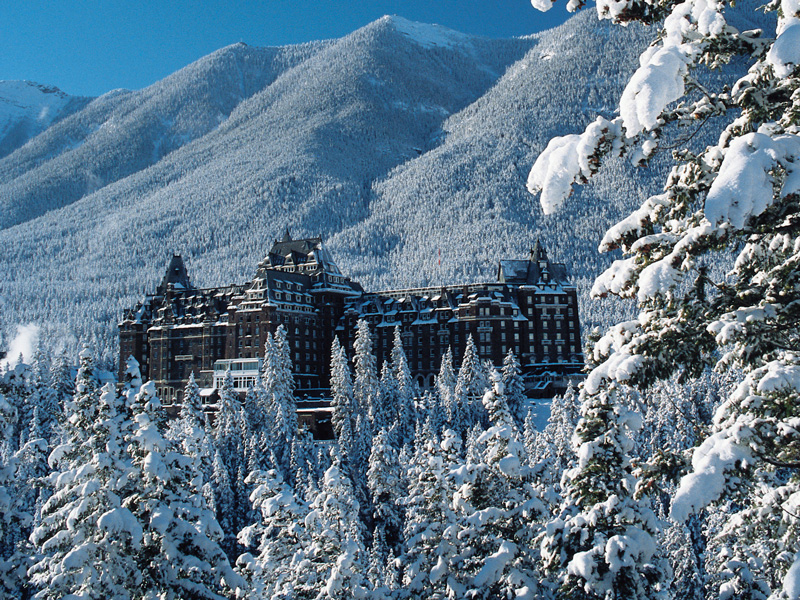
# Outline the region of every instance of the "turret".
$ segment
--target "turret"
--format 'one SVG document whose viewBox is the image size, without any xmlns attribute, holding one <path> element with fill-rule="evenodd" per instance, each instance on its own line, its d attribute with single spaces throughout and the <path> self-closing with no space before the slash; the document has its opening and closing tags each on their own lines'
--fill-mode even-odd
<svg viewBox="0 0 800 600">
<path fill-rule="evenodd" d="M 171 260 L 164 276 L 156 291 L 157 295 L 164 295 L 170 285 L 176 288 L 191 289 L 192 288 L 186 268 L 181 256 L 178 254 L 174 254 Z"/>
</svg>

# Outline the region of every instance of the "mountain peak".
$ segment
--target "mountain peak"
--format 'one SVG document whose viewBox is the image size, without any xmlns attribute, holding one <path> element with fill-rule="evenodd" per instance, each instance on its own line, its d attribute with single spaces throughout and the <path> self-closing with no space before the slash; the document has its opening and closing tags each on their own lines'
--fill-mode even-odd
<svg viewBox="0 0 800 600">
<path fill-rule="evenodd" d="M 449 48 L 463 45 L 470 42 L 473 37 L 437 24 L 429 24 L 412 21 L 397 15 L 385 15 L 375 23 L 392 26 L 395 31 L 413 41 L 419 45 L 426 48 L 440 47 Z"/>
</svg>

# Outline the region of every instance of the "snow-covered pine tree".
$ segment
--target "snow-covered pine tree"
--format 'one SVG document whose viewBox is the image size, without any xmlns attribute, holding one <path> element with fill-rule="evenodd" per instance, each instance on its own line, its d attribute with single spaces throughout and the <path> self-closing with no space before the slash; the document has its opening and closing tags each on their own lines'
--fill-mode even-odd
<svg viewBox="0 0 800 600">
<path fill-rule="evenodd" d="M 419 598 L 442 599 L 459 594 L 461 587 L 457 580 L 457 573 L 450 572 L 457 550 L 455 537 L 458 530 L 456 516 L 452 506 L 456 485 L 452 472 L 460 465 L 461 436 L 449 428 L 443 432 L 441 440 L 436 439 L 431 432 L 421 428 L 415 443 L 416 450 L 409 477 L 409 491 L 404 503 L 407 517 L 404 529 L 405 550 L 400 558 L 403 568 L 403 589 L 400 593 L 400 598 Z"/>
<path fill-rule="evenodd" d="M 376 360 L 373 353 L 373 341 L 368 322 L 361 318 L 358 322 L 354 344 L 354 357 L 355 375 L 353 385 L 354 398 L 361 411 L 368 416 L 370 426 L 376 430 L 385 425 L 385 407 L 380 393 L 381 389 L 377 368 Z"/>
<path fill-rule="evenodd" d="M 40 485 L 40 481 L 51 472 L 48 462 L 49 447 L 44 428 L 39 419 L 39 405 L 34 405 L 30 427 L 24 443 L 6 467 L 14 477 L 6 483 L 6 489 L 13 501 L 6 509 L 6 526 L 0 528 L 0 592 L 5 588 L 6 596 L 23 598 L 30 597 L 30 588 L 26 571 L 33 564 L 34 554 L 29 538 L 35 525 L 42 506 L 50 494 L 50 490 Z"/>
<path fill-rule="evenodd" d="M 521 374 L 521 367 L 517 358 L 512 349 L 510 349 L 504 359 L 502 373 L 506 399 L 512 416 L 515 420 L 518 429 L 522 427 L 528 411 L 527 400 L 525 393 L 524 383 Z"/>
<path fill-rule="evenodd" d="M 306 547 L 304 559 L 297 567 L 295 585 L 295 598 L 304 600 L 308 599 L 341 600 L 365 597 L 365 564 L 366 556 L 359 519 L 359 509 L 350 480 L 335 460 L 333 465 L 325 472 L 321 488 L 311 503 L 311 510 L 305 519 L 305 526 L 310 535 L 311 541 Z"/>
<path fill-rule="evenodd" d="M 468 337 L 464 354 L 458 373 L 454 394 L 454 402 L 457 407 L 454 411 L 455 425 L 462 435 L 471 429 L 475 424 L 484 422 L 486 417 L 481 401 L 486 388 L 486 375 L 480 361 L 478 353 L 471 334 Z"/>
<path fill-rule="evenodd" d="M 415 416 L 414 405 L 414 385 L 403 346 L 400 326 L 395 326 L 391 355 L 391 362 L 394 376 L 396 381 L 395 398 L 397 405 L 395 411 L 397 415 L 397 426 L 398 444 L 401 446 L 411 441 L 413 437 Z"/>
<path fill-rule="evenodd" d="M 31 413 L 38 408 L 41 427 L 41 437 L 49 442 L 56 435 L 56 431 L 63 416 L 63 412 L 59 400 L 57 391 L 51 387 L 50 376 L 52 365 L 41 346 L 36 353 L 32 376 L 32 392 L 28 400 Z"/>
<path fill-rule="evenodd" d="M 9 367 L 0 377 L 0 391 L 10 405 L 14 407 L 15 418 L 12 423 L 12 429 L 7 440 L 9 450 L 13 452 L 18 450 L 26 435 L 30 421 L 31 413 L 28 398 L 33 391 L 32 380 L 33 373 L 29 365 L 23 363 L 21 354 L 19 360 L 15 365 Z"/>
<path fill-rule="evenodd" d="M 278 470 L 255 471 L 248 475 L 247 483 L 254 488 L 250 497 L 254 512 L 260 519 L 239 532 L 239 543 L 246 548 L 254 548 L 255 555 L 248 553 L 241 555 L 237 561 L 238 570 L 249 580 L 254 600 L 292 600 L 295 596 L 295 571 L 304 559 L 311 540 L 305 526 L 305 519 L 309 511 L 308 506 L 298 500 L 294 491 L 283 480 Z"/>
<path fill-rule="evenodd" d="M 380 381 L 380 395 L 383 400 L 384 410 L 384 421 L 383 428 L 391 428 L 396 427 L 398 415 L 397 382 L 394 375 L 393 366 L 391 362 L 387 360 L 383 364 L 381 368 Z"/>
<path fill-rule="evenodd" d="M 374 508 L 374 524 L 376 532 L 376 539 L 380 538 L 385 545 L 387 554 L 389 550 L 399 552 L 403 523 L 403 514 L 400 500 L 405 494 L 398 453 L 390 438 L 391 434 L 385 429 L 381 429 L 374 439 L 369 460 L 369 468 L 367 472 L 367 483 Z M 387 555 L 381 557 L 381 564 L 385 564 Z"/>
<path fill-rule="evenodd" d="M 453 357 L 451 348 L 449 346 L 442 356 L 439 373 L 436 378 L 436 389 L 438 394 L 440 407 L 444 410 L 448 426 L 455 429 L 459 413 L 455 395 L 456 379 L 456 375 L 453 368 Z"/>
<path fill-rule="evenodd" d="M 179 444 L 182 453 L 196 461 L 203 475 L 204 481 L 210 481 L 213 471 L 214 456 L 216 451 L 212 438 L 206 433 L 207 420 L 203 400 L 192 372 L 185 387 L 179 418 L 170 422 L 166 437 Z"/>
<path fill-rule="evenodd" d="M 19 454 L 12 452 L 12 442 L 18 418 L 18 411 L 0 393 L 0 593 L 9 598 L 22 597 L 27 583 L 25 561 L 20 561 L 17 545 L 21 530 L 21 524 L 28 518 L 19 504 L 20 483 L 16 476 L 19 462 Z"/>
<path fill-rule="evenodd" d="M 727 124 L 716 142 L 700 152 L 681 150 L 662 193 L 653 197 L 606 233 L 600 250 L 622 249 L 623 255 L 594 283 L 593 295 L 614 294 L 638 299 L 639 318 L 613 327 L 594 347 L 593 393 L 606 394 L 611 381 L 646 386 L 677 371 L 694 376 L 716 361 L 719 369 L 740 368 L 747 374 L 738 389 L 717 409 L 711 433 L 694 453 L 691 473 L 683 480 L 672 506 L 672 517 L 680 521 L 708 504 L 735 496 L 737 508 L 722 533 L 732 542 L 721 568 L 731 573 L 720 594 L 800 596 L 800 539 L 797 516 L 800 494 L 800 438 L 794 425 L 800 416 L 799 316 L 795 294 L 800 276 L 800 178 L 797 164 L 800 157 L 800 42 L 800 4 L 795 0 L 776 0 L 763 7 L 776 24 L 775 38 L 762 38 L 758 31 L 739 31 L 729 24 L 737 11 L 753 11 L 753 4 L 705 1 L 600 0 L 597 4 L 599 16 L 623 23 L 635 20 L 662 24 L 657 39 L 642 56 L 639 67 L 622 94 L 619 117 L 611 120 L 600 117 L 581 134 L 554 139 L 535 163 L 528 181 L 529 190 L 540 191 L 545 213 L 554 211 L 568 194 L 572 182 L 586 179 L 599 169 L 605 156 L 627 152 L 645 160 L 659 149 L 667 126 L 687 124 L 692 132 L 712 116 Z M 730 62 L 749 65 L 749 71 L 731 86 L 699 81 L 698 66 L 723 67 Z M 734 255 L 733 269 L 723 277 L 707 267 L 728 261 Z M 552 3 L 538 0 L 534 3 L 544 10 Z"/>
<path fill-rule="evenodd" d="M 570 382 L 563 396 L 556 396 L 551 400 L 550 413 L 546 427 L 537 437 L 532 457 L 532 462 L 537 465 L 541 481 L 546 484 L 558 486 L 564 473 L 575 458 L 575 451 L 572 445 L 572 437 L 579 419 L 579 401 L 574 389 Z"/>
<path fill-rule="evenodd" d="M 357 413 L 357 407 L 353 395 L 352 378 L 345 351 L 336 336 L 332 344 L 331 373 L 332 417 L 331 415 L 332 426 L 343 458 L 343 462 L 348 463 L 353 459 L 354 443 L 353 439 Z"/>
<path fill-rule="evenodd" d="M 546 508 L 533 484 L 524 446 L 506 400 L 503 378 L 496 370 L 489 375 L 493 387 L 484 394 L 483 405 L 489 416 L 490 426 L 480 437 L 485 449 L 480 461 L 474 464 L 468 462 L 462 472 L 462 482 L 453 499 L 453 507 L 457 510 L 459 531 L 456 537 L 459 550 L 453 566 L 453 578 L 459 582 L 460 590 L 452 585 L 460 596 L 472 598 L 537 598 L 541 596 L 537 577 L 538 557 L 535 540 L 541 530 Z"/>
<path fill-rule="evenodd" d="M 635 497 L 636 480 L 633 476 L 629 453 L 632 446 L 631 433 L 640 427 L 641 418 L 624 407 L 617 397 L 617 390 L 612 386 L 601 391 L 583 389 L 581 417 L 575 432 L 578 459 L 576 467 L 565 474 L 566 489 L 558 515 L 547 524 L 547 531 L 541 544 L 545 569 L 555 581 L 560 598 L 579 599 L 622 598 L 631 599 L 662 598 L 671 578 L 669 566 L 656 548 L 657 520 L 645 498 Z"/>
<path fill-rule="evenodd" d="M 214 444 L 219 454 L 221 464 L 214 464 L 214 478 L 213 485 L 217 508 L 217 519 L 226 525 L 224 529 L 225 539 L 223 546 L 230 556 L 237 555 L 236 535 L 247 523 L 249 508 L 249 502 L 246 506 L 240 501 L 247 497 L 244 481 L 240 477 L 240 473 L 247 467 L 245 439 L 249 437 L 243 410 L 238 394 L 234 388 L 232 374 L 227 372 L 219 396 L 218 409 L 213 431 Z M 230 485 L 230 494 L 227 489 L 217 488 L 217 484 L 223 487 L 226 483 Z M 224 468 L 227 479 L 219 472 L 219 468 Z"/>
<path fill-rule="evenodd" d="M 285 449 L 287 453 L 291 446 L 291 441 L 297 432 L 297 409 L 294 394 L 295 385 L 292 371 L 291 350 L 287 338 L 287 333 L 284 325 L 279 325 L 273 337 L 274 367 L 272 372 L 273 376 L 272 381 L 266 382 L 268 393 L 272 394 L 273 404 L 280 407 L 280 411 L 283 416 L 283 430 L 277 433 L 285 440 Z M 285 459 L 288 461 L 288 454 Z"/>
<path fill-rule="evenodd" d="M 143 530 L 143 541 L 136 558 L 143 579 L 141 587 L 144 597 L 160 598 L 218 600 L 233 597 L 237 588 L 245 588 L 244 580 L 233 571 L 220 545 L 222 531 L 214 516 L 206 506 L 201 490 L 202 480 L 196 461 L 172 449 L 161 433 L 164 418 L 164 411 L 156 395 L 154 383 L 149 382 L 143 385 L 133 405 L 134 424 L 129 444 L 135 480 L 123 504 L 133 513 Z"/>
<path fill-rule="evenodd" d="M 38 557 L 30 572 L 31 582 L 38 590 L 36 598 L 44 599 L 81 598 L 135 598 L 143 580 L 135 558 L 141 550 L 142 527 L 129 510 L 122 505 L 122 497 L 129 488 L 131 474 L 130 459 L 125 450 L 117 408 L 118 400 L 112 386 L 107 384 L 98 394 L 90 355 L 85 349 L 81 354 L 81 362 L 74 399 L 66 407 L 65 442 L 53 450 L 49 461 L 55 471 L 46 479 L 53 493 L 42 508 L 41 521 L 31 535 Z"/>
</svg>

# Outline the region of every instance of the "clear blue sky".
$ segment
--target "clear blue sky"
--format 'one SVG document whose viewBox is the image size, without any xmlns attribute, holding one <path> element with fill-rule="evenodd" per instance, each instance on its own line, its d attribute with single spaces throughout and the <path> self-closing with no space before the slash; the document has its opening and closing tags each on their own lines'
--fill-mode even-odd
<svg viewBox="0 0 800 600">
<path fill-rule="evenodd" d="M 527 0 L 268 0 L 244 2 L 237 0 L 7 0 L 0 3 L 0 80 L 24 79 L 57 86 L 69 94 L 95 96 L 117 88 L 141 89 L 218 48 L 240 41 L 256 46 L 281 45 L 342 36 L 386 14 L 396 14 L 415 21 L 440 24 L 463 32 L 493 37 L 506 37 L 533 33 L 559 24 L 568 17 L 562 1 L 546 14 L 537 12 Z"/>
</svg>

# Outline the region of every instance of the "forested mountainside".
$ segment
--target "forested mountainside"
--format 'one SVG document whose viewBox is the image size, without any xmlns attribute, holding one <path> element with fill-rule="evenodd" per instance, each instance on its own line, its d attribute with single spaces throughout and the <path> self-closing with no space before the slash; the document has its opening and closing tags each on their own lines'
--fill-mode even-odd
<svg viewBox="0 0 800 600">
<path fill-rule="evenodd" d="M 122 310 L 154 287 L 173 251 L 184 254 L 194 283 L 203 287 L 246 280 L 271 244 L 288 227 L 294 237 L 322 234 L 342 269 L 370 289 L 493 278 L 498 258 L 523 257 L 538 236 L 554 258 L 567 263 L 585 299 L 589 282 L 601 269 L 595 245 L 604 229 L 648 195 L 664 173 L 640 172 L 622 161 L 591 185 L 577 192 L 561 214 L 545 217 L 523 187 L 528 168 L 551 136 L 578 130 L 599 113 L 610 114 L 649 34 L 639 27 L 613 28 L 588 10 L 557 29 L 524 39 L 489 40 L 387 16 L 339 40 L 281 48 L 253 48 L 241 44 L 222 49 L 144 90 L 110 92 L 56 123 L 0 161 L 0 242 L 3 246 L 4 275 L 0 283 L 5 327 L 34 320 L 68 340 L 91 339 L 105 359 L 113 358 L 117 323 Z M 588 324 L 603 317 L 587 315 Z"/>
</svg>

